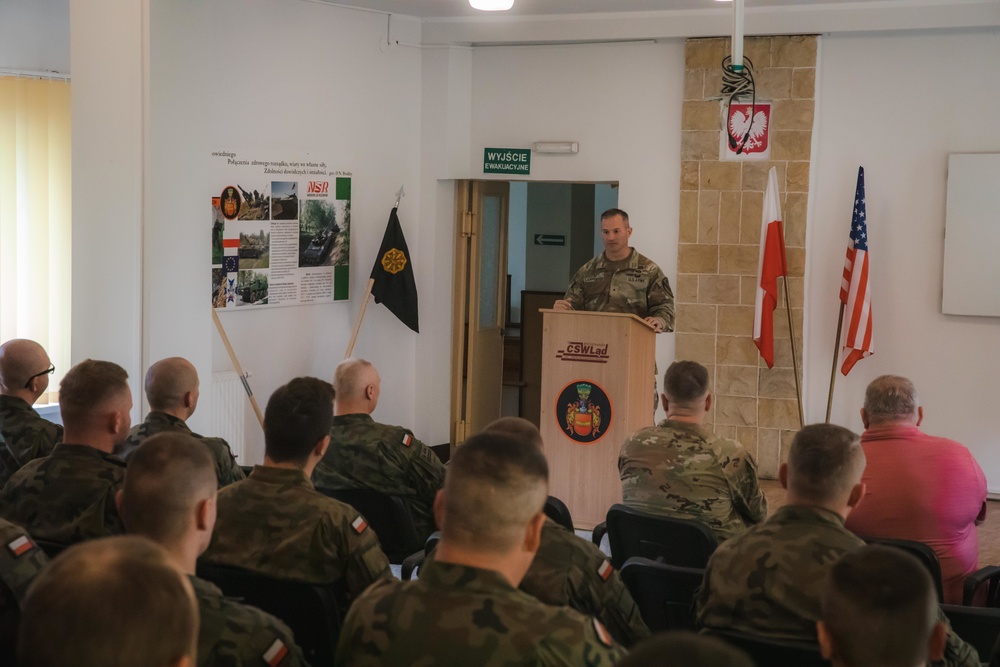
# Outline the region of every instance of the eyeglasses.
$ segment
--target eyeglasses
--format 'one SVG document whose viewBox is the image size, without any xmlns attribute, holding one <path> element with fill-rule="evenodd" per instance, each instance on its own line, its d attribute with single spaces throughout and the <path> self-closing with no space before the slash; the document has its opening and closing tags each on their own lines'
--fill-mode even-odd
<svg viewBox="0 0 1000 667">
<path fill-rule="evenodd" d="M 30 388 L 31 382 L 36 378 L 40 377 L 44 375 L 49 375 L 54 373 L 55 369 L 54 364 L 50 364 L 50 367 L 47 369 L 30 377 L 25 384 L 25 389 Z"/>
</svg>

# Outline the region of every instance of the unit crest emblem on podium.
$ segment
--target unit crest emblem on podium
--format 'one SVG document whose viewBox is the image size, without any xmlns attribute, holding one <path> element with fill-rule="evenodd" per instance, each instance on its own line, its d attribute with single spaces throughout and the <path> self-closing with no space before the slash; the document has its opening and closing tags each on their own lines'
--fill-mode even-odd
<svg viewBox="0 0 1000 667">
<path fill-rule="evenodd" d="M 589 444 L 598 441 L 605 433 L 611 421 L 611 406 L 609 398 L 601 387 L 589 380 L 578 380 L 571 383 L 564 388 L 557 400 L 556 418 L 561 422 L 560 427 L 566 436 L 578 443 Z"/>
</svg>

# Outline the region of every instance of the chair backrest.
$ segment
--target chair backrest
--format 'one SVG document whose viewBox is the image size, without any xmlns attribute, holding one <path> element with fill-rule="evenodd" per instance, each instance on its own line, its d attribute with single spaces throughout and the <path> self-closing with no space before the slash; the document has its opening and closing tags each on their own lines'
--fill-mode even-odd
<svg viewBox="0 0 1000 667">
<path fill-rule="evenodd" d="M 619 570 L 628 558 L 638 556 L 682 567 L 704 568 L 718 544 L 716 536 L 707 525 L 696 521 L 677 519 L 647 514 L 620 504 L 614 504 L 607 513 L 607 527 L 612 556 L 612 564 Z"/>
<path fill-rule="evenodd" d="M 544 508 L 545 514 L 554 521 L 571 531 L 575 531 L 570 512 L 565 503 L 556 497 L 548 496 Z"/>
<path fill-rule="evenodd" d="M 199 562 L 197 568 L 198 576 L 213 583 L 221 589 L 225 595 L 243 603 L 260 608 L 284 621 L 294 633 L 296 642 L 303 651 L 307 661 L 314 666 L 332 664 L 341 626 L 341 618 L 337 587 L 276 578 L 240 568 Z"/>
<path fill-rule="evenodd" d="M 893 538 L 872 537 L 862 536 L 863 540 L 869 544 L 878 544 L 901 549 L 916 557 L 927 569 L 934 584 L 938 602 L 943 601 L 943 588 L 941 567 L 937 555 L 931 547 L 921 542 L 917 541 Z"/>
<path fill-rule="evenodd" d="M 977 650 L 981 663 L 989 662 L 1000 637 L 1000 609 L 995 608 L 971 607 L 944 604 L 940 607 L 947 617 L 954 633 L 963 640 Z"/>
<path fill-rule="evenodd" d="M 738 631 L 707 628 L 703 633 L 723 639 L 731 645 L 747 653 L 759 667 L 830 667 L 831 663 L 823 659 L 817 642 L 798 641 L 772 638 Z"/>
<path fill-rule="evenodd" d="M 671 630 L 695 630 L 695 623 L 693 608 L 694 598 L 703 581 L 704 570 L 699 568 L 688 568 L 669 565 L 640 557 L 632 557 L 625 562 L 621 570 L 621 577 L 639 608 L 641 616 L 648 627 L 653 633 Z"/>
<path fill-rule="evenodd" d="M 340 490 L 317 488 L 320 492 L 353 507 L 363 515 L 365 519 L 378 536 L 382 549 L 391 563 L 398 564 L 423 546 L 423 542 L 413 526 L 412 519 L 402 499 L 370 489 L 344 489 Z"/>
</svg>

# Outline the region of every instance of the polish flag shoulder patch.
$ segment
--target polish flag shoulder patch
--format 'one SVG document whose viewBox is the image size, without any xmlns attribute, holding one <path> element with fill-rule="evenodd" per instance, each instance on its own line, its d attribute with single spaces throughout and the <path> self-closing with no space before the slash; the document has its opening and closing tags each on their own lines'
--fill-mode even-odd
<svg viewBox="0 0 1000 667">
<path fill-rule="evenodd" d="M 597 618 L 592 619 L 595 631 L 598 638 L 606 647 L 610 647 L 613 645 L 613 641 L 609 633 Z"/>
<path fill-rule="evenodd" d="M 35 545 L 26 535 L 23 535 L 10 542 L 7 546 L 9 550 L 15 557 L 19 557 L 33 549 Z"/>
<path fill-rule="evenodd" d="M 289 652 L 288 648 L 284 642 L 278 637 L 263 655 L 263 659 L 269 667 L 276 667 L 280 665 Z"/>
<path fill-rule="evenodd" d="M 364 532 L 368 525 L 366 521 L 362 515 L 358 515 L 358 517 L 350 524 L 356 533 L 360 534 Z"/>
<path fill-rule="evenodd" d="M 410 447 L 413 439 L 411 435 L 409 434 L 404 434 L 401 443 L 406 447 Z"/>
<path fill-rule="evenodd" d="M 613 567 L 609 561 L 605 559 L 601 564 L 598 569 L 598 574 L 602 580 L 607 581 L 613 571 Z"/>
</svg>

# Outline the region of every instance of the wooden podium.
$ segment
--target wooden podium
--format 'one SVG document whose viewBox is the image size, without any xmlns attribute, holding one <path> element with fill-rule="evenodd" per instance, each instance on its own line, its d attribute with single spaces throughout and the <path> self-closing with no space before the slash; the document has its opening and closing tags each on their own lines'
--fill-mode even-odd
<svg viewBox="0 0 1000 667">
<path fill-rule="evenodd" d="M 609 506 L 622 500 L 617 460 L 623 441 L 635 431 L 653 424 L 653 407 L 655 354 L 655 332 L 643 319 L 631 314 L 542 309 L 543 327 L 540 426 L 550 471 L 550 493 L 567 504 L 577 528 L 590 529 L 604 520 Z"/>
</svg>

